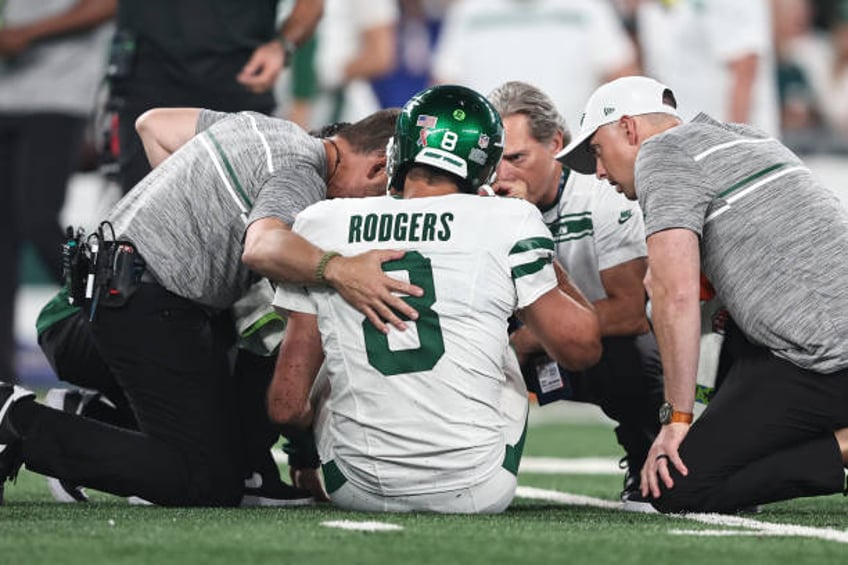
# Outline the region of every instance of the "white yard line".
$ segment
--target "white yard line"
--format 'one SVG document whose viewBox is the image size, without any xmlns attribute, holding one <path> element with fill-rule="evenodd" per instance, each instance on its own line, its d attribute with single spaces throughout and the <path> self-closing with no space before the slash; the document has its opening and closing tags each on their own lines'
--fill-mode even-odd
<svg viewBox="0 0 848 565">
<path fill-rule="evenodd" d="M 672 529 L 667 532 L 672 535 L 700 536 L 701 537 L 728 537 L 737 536 L 746 537 L 782 536 L 784 534 L 776 533 L 772 533 L 759 530 L 694 530 Z"/>
<path fill-rule="evenodd" d="M 818 528 L 789 524 L 777 524 L 736 516 L 717 514 L 688 513 L 667 516 L 672 519 L 686 519 L 706 524 L 741 529 L 746 532 L 741 535 L 761 535 L 814 538 L 848 544 L 848 531 L 829 528 Z M 565 505 L 588 506 L 608 509 L 625 510 L 624 505 L 620 503 L 581 495 L 577 495 L 551 490 L 519 486 L 515 496 L 529 499 L 560 503 Z M 714 529 L 703 531 L 693 531 L 691 535 L 718 535 Z M 673 529 L 671 533 L 680 534 L 689 531 Z"/>
<path fill-rule="evenodd" d="M 619 465 L 618 459 L 612 458 L 571 458 L 567 459 L 548 457 L 522 457 L 519 473 L 554 474 L 578 474 L 601 475 L 624 475 L 624 470 Z"/>
<path fill-rule="evenodd" d="M 329 521 L 321 522 L 322 526 L 347 530 L 372 532 L 381 531 L 396 531 L 403 530 L 402 526 L 385 522 L 373 521 L 363 521 L 341 520 Z"/>
<path fill-rule="evenodd" d="M 719 536 L 739 535 L 744 536 L 780 536 L 813 538 L 848 544 L 848 531 L 830 528 L 819 528 L 790 524 L 776 524 L 739 516 L 717 514 L 688 513 L 684 514 L 667 515 L 671 519 L 684 519 L 710 525 L 734 529 L 712 530 L 669 529 L 669 533 L 675 535 Z M 618 467 L 618 461 L 613 458 L 586 458 L 566 459 L 543 457 L 523 457 L 520 469 L 522 473 L 555 474 L 619 474 L 624 472 Z M 602 499 L 588 496 L 532 487 L 519 486 L 516 493 L 518 497 L 575 506 L 586 506 L 623 511 L 634 511 L 633 507 L 627 507 L 621 502 Z M 278 463 L 286 463 L 286 455 L 276 450 L 274 456 Z M 327 523 L 332 527 L 355 528 Z"/>
<path fill-rule="evenodd" d="M 601 499 L 593 497 L 568 493 L 559 491 L 522 486 L 518 486 L 516 493 L 517 497 L 550 502 L 556 502 L 564 505 L 583 506 L 588 506 L 616 510 L 623 510 L 623 504 L 619 502 Z"/>
</svg>

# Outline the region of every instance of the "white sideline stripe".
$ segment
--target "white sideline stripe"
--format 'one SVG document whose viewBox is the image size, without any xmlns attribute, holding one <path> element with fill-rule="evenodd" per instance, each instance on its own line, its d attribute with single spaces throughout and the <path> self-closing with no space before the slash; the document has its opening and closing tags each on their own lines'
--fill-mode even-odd
<svg viewBox="0 0 848 565">
<path fill-rule="evenodd" d="M 616 475 L 623 474 L 624 470 L 619 467 L 618 459 L 602 458 L 576 458 L 568 459 L 545 457 L 523 457 L 520 464 L 519 472 L 546 474 L 583 474 Z"/>
<path fill-rule="evenodd" d="M 519 473 L 554 474 L 560 474 L 615 475 L 625 473 L 619 466 L 617 459 L 605 458 L 580 458 L 568 459 L 544 457 L 522 457 Z M 279 464 L 287 464 L 287 455 L 276 449 L 273 454 L 275 461 Z"/>
<path fill-rule="evenodd" d="M 587 506 L 617 510 L 623 510 L 623 505 L 621 502 L 611 501 L 583 495 L 574 494 L 552 490 L 542 489 L 534 487 L 518 486 L 516 490 L 516 496 L 536 500 L 542 500 L 550 502 L 557 502 L 565 505 L 582 506 Z"/>
<path fill-rule="evenodd" d="M 329 521 L 321 522 L 322 526 L 347 530 L 375 532 L 373 531 L 396 531 L 403 530 L 403 527 L 395 524 L 375 521 L 361 521 L 339 520 L 337 521 Z"/>
<path fill-rule="evenodd" d="M 743 528 L 753 532 L 758 535 L 802 537 L 819 539 L 848 544 L 848 531 L 826 528 L 818 528 L 789 524 L 775 524 L 743 517 L 710 513 L 686 513 L 682 514 L 666 515 L 671 519 L 686 519 L 706 524 L 736 528 Z M 568 505 L 587 506 L 610 509 L 625 510 L 622 503 L 615 502 L 581 495 L 575 495 L 558 491 L 519 486 L 516 491 L 516 496 L 530 499 L 557 502 Z"/>
<path fill-rule="evenodd" d="M 718 537 L 743 536 L 759 537 L 768 536 L 780 536 L 784 535 L 774 532 L 765 532 L 761 530 L 670 530 L 667 532 L 674 536 L 696 536 L 717 538 Z"/>
<path fill-rule="evenodd" d="M 692 530 L 672 529 L 667 533 L 674 535 L 686 535 L 708 537 L 750 536 L 755 536 L 759 537 L 766 536 L 778 536 L 782 534 L 751 530 Z"/>
</svg>

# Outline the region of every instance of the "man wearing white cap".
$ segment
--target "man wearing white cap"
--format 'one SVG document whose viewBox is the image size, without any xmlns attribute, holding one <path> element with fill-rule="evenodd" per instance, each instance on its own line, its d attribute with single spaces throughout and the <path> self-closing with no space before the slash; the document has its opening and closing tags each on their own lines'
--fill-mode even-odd
<svg viewBox="0 0 848 565">
<path fill-rule="evenodd" d="M 677 115 L 673 93 L 665 85 L 646 77 L 627 77 L 603 85 L 589 98 L 578 137 L 556 156 L 572 169 L 606 179 L 629 198 L 638 199 L 645 217 L 649 264 L 647 284 L 664 370 L 666 402 L 660 412 L 662 427 L 642 471 L 642 494 L 654 496 L 654 507 L 665 512 L 690 511 L 730 512 L 757 504 L 843 491 L 845 479 L 843 467 L 848 461 L 848 297 L 848 216 L 836 197 L 819 183 L 800 159 L 778 141 L 744 125 L 719 123 L 702 113 L 684 125 Z M 691 425 L 700 337 L 699 276 L 703 270 L 732 316 L 726 339 L 733 360 L 723 384 L 698 421 Z"/>
</svg>

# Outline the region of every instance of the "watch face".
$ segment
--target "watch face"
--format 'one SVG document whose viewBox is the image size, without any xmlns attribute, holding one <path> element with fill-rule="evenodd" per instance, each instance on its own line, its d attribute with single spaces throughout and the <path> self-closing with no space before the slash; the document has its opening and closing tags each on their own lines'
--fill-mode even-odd
<svg viewBox="0 0 848 565">
<path fill-rule="evenodd" d="M 660 406 L 659 411 L 659 420 L 662 425 L 670 423 L 672 415 L 673 409 L 671 404 L 666 401 Z"/>
</svg>

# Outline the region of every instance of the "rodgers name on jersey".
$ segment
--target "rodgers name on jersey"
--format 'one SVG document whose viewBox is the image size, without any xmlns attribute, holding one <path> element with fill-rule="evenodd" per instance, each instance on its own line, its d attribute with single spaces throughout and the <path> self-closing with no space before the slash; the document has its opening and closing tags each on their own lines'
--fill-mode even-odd
<svg viewBox="0 0 848 565">
<path fill-rule="evenodd" d="M 411 213 L 400 212 L 395 214 L 378 214 L 354 215 L 350 217 L 348 235 L 348 243 L 399 241 L 406 242 L 447 241 L 451 239 L 451 225 L 454 220 L 454 213 L 446 212 L 438 214 L 417 212 Z"/>
</svg>

